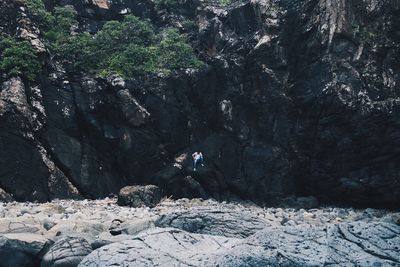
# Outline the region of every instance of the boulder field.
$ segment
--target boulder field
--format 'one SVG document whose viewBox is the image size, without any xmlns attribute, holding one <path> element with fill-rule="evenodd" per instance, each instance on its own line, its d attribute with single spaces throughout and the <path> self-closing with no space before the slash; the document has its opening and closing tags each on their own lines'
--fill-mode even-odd
<svg viewBox="0 0 400 267">
<path fill-rule="evenodd" d="M 157 205 L 151 208 L 142 206 L 137 208 L 116 205 L 117 198 L 100 200 L 56 200 L 46 203 L 0 203 L 0 267 L 38 266 L 45 267 L 68 267 L 155 266 L 326 266 L 400 266 L 400 213 L 386 210 L 323 207 L 317 208 L 262 208 L 251 202 L 218 202 L 214 200 L 190 199 L 173 200 L 165 198 Z"/>
</svg>

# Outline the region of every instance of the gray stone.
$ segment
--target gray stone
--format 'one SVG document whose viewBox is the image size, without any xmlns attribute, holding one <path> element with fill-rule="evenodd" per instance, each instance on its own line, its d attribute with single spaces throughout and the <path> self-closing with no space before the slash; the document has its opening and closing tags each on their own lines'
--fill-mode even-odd
<svg viewBox="0 0 400 267">
<path fill-rule="evenodd" d="M 161 216 L 156 222 L 156 226 L 163 227 L 171 227 L 194 233 L 197 233 L 241 238 L 249 236 L 257 231 L 263 229 L 269 225 L 264 221 L 250 213 L 245 212 L 241 213 L 234 210 L 220 210 L 208 207 L 204 207 L 180 212 L 173 212 Z"/>
<path fill-rule="evenodd" d="M 40 258 L 43 252 L 50 244 L 49 240 L 41 235 L 28 233 L 12 233 L 10 234 L 0 234 L 0 267 L 16 267 L 18 266 L 35 267 L 39 266 Z"/>
<path fill-rule="evenodd" d="M 118 196 L 118 205 L 136 207 L 140 207 L 144 206 L 153 207 L 159 203 L 161 199 L 161 191 L 157 186 L 153 185 L 148 185 L 144 186 L 128 186 L 121 189 Z"/>
<path fill-rule="evenodd" d="M 241 239 L 191 233 L 171 228 L 155 228 L 139 234 L 134 239 L 108 245 L 94 251 L 83 260 L 79 267 L 133 266 L 273 266 L 280 267 L 343 266 L 400 266 L 400 227 L 392 224 L 360 223 L 351 223 L 349 224 L 329 225 L 325 227 L 298 226 L 288 227 L 272 227 L 266 228 L 245 239 Z"/>
<path fill-rule="evenodd" d="M 92 248 L 86 239 L 77 237 L 64 237 L 54 243 L 43 257 L 40 267 L 75 267 L 81 262 L 84 257 L 92 252 Z"/>
<path fill-rule="evenodd" d="M 215 259 L 223 256 L 229 254 L 228 249 L 238 243 L 239 239 L 229 238 L 216 236 L 188 233 L 180 230 L 169 228 L 162 229 L 160 228 L 155 228 L 138 235 L 134 239 L 108 245 L 96 250 L 89 255 L 80 263 L 79 267 L 92 267 L 96 266 L 100 267 L 113 266 L 197 266 L 215 266 L 216 261 Z M 242 252 L 242 255 L 250 255 L 253 253 L 260 252 L 260 247 L 249 245 L 248 249 Z"/>
</svg>

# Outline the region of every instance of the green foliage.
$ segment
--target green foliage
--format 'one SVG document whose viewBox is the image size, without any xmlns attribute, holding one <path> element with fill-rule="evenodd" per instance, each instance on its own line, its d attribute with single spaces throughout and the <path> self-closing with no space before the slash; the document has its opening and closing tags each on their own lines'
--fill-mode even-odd
<svg viewBox="0 0 400 267">
<path fill-rule="evenodd" d="M 94 53 L 88 54 L 87 60 L 94 63 L 92 66 L 101 74 L 118 73 L 126 77 L 148 73 L 153 73 L 159 71 L 167 72 L 178 69 L 191 67 L 196 68 L 202 66 L 201 62 L 196 58 L 190 45 L 186 43 L 184 38 L 175 29 L 168 29 L 159 34 L 155 33 L 151 24 L 147 21 L 143 21 L 133 16 L 126 16 L 123 22 L 111 21 L 105 24 L 102 30 L 94 36 L 92 45 Z"/>
<path fill-rule="evenodd" d="M 190 67 L 196 68 L 200 67 L 204 64 L 196 58 L 194 54 L 191 46 L 185 42 L 185 39 L 179 34 L 177 30 L 172 28 L 168 28 L 162 32 L 162 39 L 157 47 L 158 61 L 159 68 L 167 70 L 167 71 Z"/>
<path fill-rule="evenodd" d="M 55 18 L 55 23 L 53 23 L 51 29 L 54 31 L 60 32 L 65 34 L 69 34 L 72 26 L 77 24 L 77 22 L 76 18 L 77 14 L 75 10 L 70 6 L 66 6 L 64 7 L 55 7 L 53 12 L 54 20 Z"/>
<path fill-rule="evenodd" d="M 219 0 L 219 1 L 222 6 L 226 6 L 230 5 L 233 1 L 234 0 Z"/>
<path fill-rule="evenodd" d="M 85 62 L 98 72 L 102 74 L 114 73 L 118 73 L 124 76 L 130 76 L 154 71 L 154 55 L 151 46 L 155 39 L 155 34 L 151 24 L 147 21 L 143 21 L 134 16 L 126 16 L 122 22 L 116 21 L 110 21 L 105 24 L 100 32 L 94 35 L 91 44 L 91 48 L 86 55 Z"/>
<path fill-rule="evenodd" d="M 155 2 L 156 9 L 160 10 L 165 9 L 169 11 L 171 11 L 173 9 L 178 7 L 180 3 L 179 4 L 179 0 L 157 0 L 153 1 Z"/>
<path fill-rule="evenodd" d="M 154 71 L 156 66 L 155 64 L 156 58 L 155 51 L 153 47 L 147 48 L 139 45 L 131 44 L 125 49 L 119 53 L 114 53 L 110 58 L 108 65 L 104 66 L 104 70 L 108 73 L 116 73 L 120 74 L 124 76 L 131 76 L 144 73 L 149 73 Z"/>
<path fill-rule="evenodd" d="M 54 25 L 55 21 L 54 17 L 51 13 L 47 11 L 44 2 L 41 0 L 25 0 L 28 12 L 34 17 L 36 22 L 39 24 L 40 28 L 44 30 L 48 30 L 50 25 Z"/>
<path fill-rule="evenodd" d="M 18 41 L 13 38 L 7 37 L 1 39 L 0 44 L 0 67 L 2 71 L 4 71 L 10 75 L 20 75 L 26 78 L 31 81 L 34 81 L 41 69 L 41 65 L 38 58 L 36 50 L 32 47 L 30 43 L 26 41 Z"/>
<path fill-rule="evenodd" d="M 131 15 L 125 16 L 123 21 L 108 21 L 100 31 L 93 35 L 86 33 L 78 33 L 71 30 L 77 25 L 76 12 L 71 6 L 55 7 L 51 12 L 46 10 L 42 0 L 26 0 L 28 8 L 40 23 L 47 45 L 55 59 L 69 66 L 88 72 L 94 72 L 104 76 L 113 73 L 117 73 L 126 77 L 161 71 L 167 73 L 173 70 L 184 68 L 197 68 L 203 65 L 196 57 L 191 47 L 177 30 L 167 29 L 160 33 L 155 31 L 151 22 Z M 178 0 L 158 0 L 161 5 L 168 5 L 178 3 Z M 188 28 L 194 26 L 186 23 Z"/>
<path fill-rule="evenodd" d="M 181 23 L 182 26 L 184 31 L 186 32 L 190 32 L 194 31 L 198 29 L 198 27 L 194 21 L 187 19 L 188 20 L 183 20 Z"/>
</svg>

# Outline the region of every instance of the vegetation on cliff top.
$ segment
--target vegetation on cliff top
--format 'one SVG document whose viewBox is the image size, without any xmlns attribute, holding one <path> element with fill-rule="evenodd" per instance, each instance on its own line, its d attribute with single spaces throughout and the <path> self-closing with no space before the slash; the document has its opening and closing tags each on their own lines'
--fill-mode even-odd
<svg viewBox="0 0 400 267">
<path fill-rule="evenodd" d="M 41 69 L 41 65 L 35 50 L 28 41 L 20 41 L 14 38 L 8 37 L 0 37 L 0 69 L 11 76 L 15 75 L 19 75 L 26 78 L 31 81 L 35 80 L 37 76 Z"/>
<path fill-rule="evenodd" d="M 160 72 L 168 73 L 174 70 L 186 68 L 200 68 L 203 64 L 195 55 L 192 48 L 186 41 L 185 35 L 180 34 L 176 28 L 169 28 L 157 30 L 150 21 L 141 19 L 132 15 L 126 15 L 122 21 L 107 21 L 99 32 L 92 35 L 86 32 L 80 32 L 76 12 L 71 6 L 55 7 L 50 11 L 47 10 L 42 0 L 26 0 L 28 11 L 40 27 L 44 37 L 46 45 L 54 58 L 70 68 L 99 74 L 103 76 L 113 73 L 117 73 L 125 77 Z"/>
</svg>

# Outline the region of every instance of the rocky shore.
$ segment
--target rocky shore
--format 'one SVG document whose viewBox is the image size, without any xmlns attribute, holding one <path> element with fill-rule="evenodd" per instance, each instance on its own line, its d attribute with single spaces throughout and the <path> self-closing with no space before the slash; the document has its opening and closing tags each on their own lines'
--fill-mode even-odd
<svg viewBox="0 0 400 267">
<path fill-rule="evenodd" d="M 135 208 L 118 206 L 115 198 L 107 198 L 100 200 L 56 200 L 42 204 L 26 202 L 0 203 L 0 267 L 35 266 L 47 267 L 86 266 L 400 266 L 400 212 L 383 210 L 325 207 L 311 209 L 293 208 L 262 208 L 250 202 L 218 202 L 213 200 L 187 199 L 172 200 L 165 198 L 153 208 L 145 207 Z"/>
</svg>

